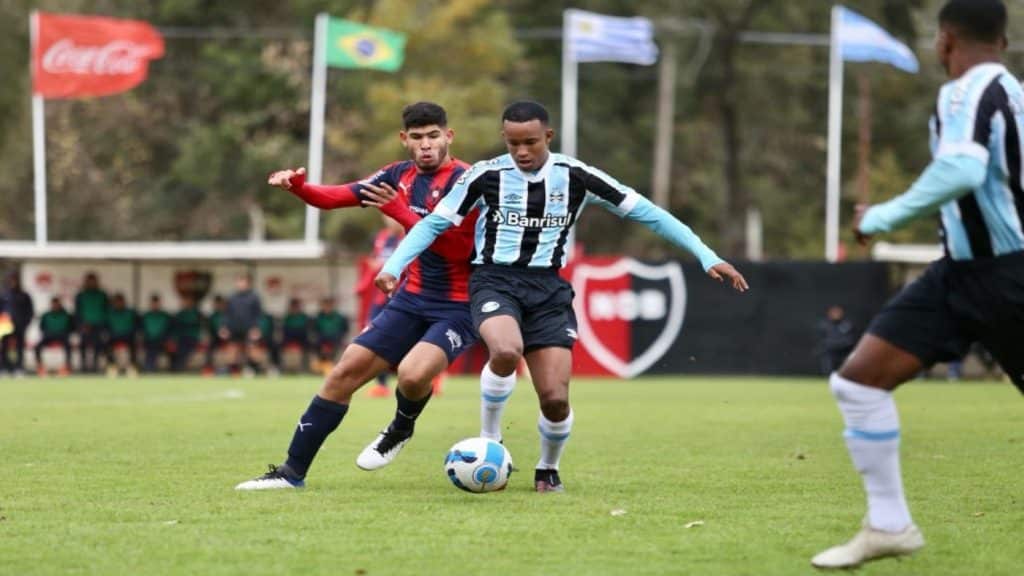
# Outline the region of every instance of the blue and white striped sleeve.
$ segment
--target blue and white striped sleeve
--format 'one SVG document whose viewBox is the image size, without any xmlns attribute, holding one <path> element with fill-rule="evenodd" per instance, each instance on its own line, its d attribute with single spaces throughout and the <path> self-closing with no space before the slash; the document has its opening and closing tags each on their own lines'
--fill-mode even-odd
<svg viewBox="0 0 1024 576">
<path fill-rule="evenodd" d="M 433 213 L 449 221 L 455 225 L 459 225 L 470 212 L 482 202 L 482 187 L 477 183 L 491 165 L 489 162 L 478 162 L 468 169 L 458 179 L 455 184 L 435 208 Z"/>
<path fill-rule="evenodd" d="M 997 77 L 985 86 L 980 86 L 976 78 L 973 83 L 968 83 L 969 77 L 960 81 L 949 83 L 941 89 L 936 108 L 936 121 L 939 134 L 934 157 L 969 156 L 987 164 L 990 157 L 988 146 L 988 140 L 991 133 L 991 122 L 995 112 L 996 100 L 1000 94 L 1005 98 L 1005 94 Z"/>
<path fill-rule="evenodd" d="M 596 202 L 620 216 L 639 222 L 676 245 L 690 252 L 697 257 L 705 271 L 716 265 L 724 262 L 688 227 L 668 212 L 654 204 L 631 188 L 620 183 L 610 176 L 594 168 L 588 166 L 581 169 L 587 191 L 594 196 Z"/>
<path fill-rule="evenodd" d="M 428 215 L 417 223 L 407 234 L 384 264 L 381 271 L 394 277 L 398 278 L 407 266 L 433 243 L 435 239 L 452 225 L 451 221 L 439 215 L 436 212 Z"/>
<path fill-rule="evenodd" d="M 919 217 L 932 213 L 945 203 L 965 195 L 983 184 L 990 158 L 989 141 L 992 134 L 992 124 L 997 112 L 1008 100 L 998 75 L 965 79 L 947 84 L 940 92 L 934 122 L 938 137 L 933 160 L 911 187 L 904 193 L 884 203 L 873 206 L 866 212 L 858 227 L 860 233 L 873 234 L 891 231 Z"/>
<path fill-rule="evenodd" d="M 926 169 L 908 191 L 884 203 L 872 206 L 865 214 L 858 227 L 861 233 L 870 235 L 891 231 L 918 217 L 935 211 L 944 203 L 964 195 L 982 185 L 986 176 L 987 165 L 975 156 L 969 155 L 938 156 Z"/>
</svg>

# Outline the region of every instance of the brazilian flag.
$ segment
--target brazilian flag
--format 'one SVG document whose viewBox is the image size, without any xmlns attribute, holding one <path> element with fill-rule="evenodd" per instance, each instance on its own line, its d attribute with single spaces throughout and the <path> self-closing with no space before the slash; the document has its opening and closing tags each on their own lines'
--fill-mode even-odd
<svg viewBox="0 0 1024 576">
<path fill-rule="evenodd" d="M 367 68 L 395 72 L 401 67 L 404 57 L 405 35 L 386 29 L 373 27 L 342 19 L 330 18 L 327 27 L 326 63 L 331 66 L 346 68 Z"/>
</svg>

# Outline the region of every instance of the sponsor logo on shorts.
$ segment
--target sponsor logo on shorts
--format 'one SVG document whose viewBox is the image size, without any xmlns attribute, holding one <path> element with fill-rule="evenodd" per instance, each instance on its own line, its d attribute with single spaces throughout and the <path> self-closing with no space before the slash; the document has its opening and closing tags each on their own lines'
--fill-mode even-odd
<svg viewBox="0 0 1024 576">
<path fill-rule="evenodd" d="M 495 301 L 489 301 L 482 305 L 481 310 L 482 313 L 488 313 L 492 312 L 496 310 L 500 307 L 499 303 Z"/>
<path fill-rule="evenodd" d="M 578 340 L 578 335 L 576 330 L 571 328 L 566 328 L 566 332 L 569 337 L 574 340 Z"/>
<path fill-rule="evenodd" d="M 461 336 L 457 332 L 452 329 L 448 329 L 446 332 L 446 335 L 449 341 L 452 352 L 453 351 L 457 350 L 463 346 L 463 342 Z"/>
</svg>

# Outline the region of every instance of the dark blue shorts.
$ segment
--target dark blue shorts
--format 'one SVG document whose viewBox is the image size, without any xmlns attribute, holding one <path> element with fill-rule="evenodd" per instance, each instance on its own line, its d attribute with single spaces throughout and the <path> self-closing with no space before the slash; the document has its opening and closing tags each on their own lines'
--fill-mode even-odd
<svg viewBox="0 0 1024 576">
<path fill-rule="evenodd" d="M 520 327 L 525 352 L 548 347 L 573 348 L 577 338 L 577 322 L 573 307 L 574 292 L 570 284 L 559 276 L 558 271 L 547 269 L 531 269 L 500 265 L 484 265 L 475 268 L 470 281 L 470 293 L 474 326 L 477 330 L 483 322 L 491 317 L 505 315 L 515 318 Z"/>
<path fill-rule="evenodd" d="M 369 325 L 353 341 L 387 360 L 393 367 L 397 367 L 406 354 L 419 342 L 428 342 L 442 348 L 450 363 L 476 342 L 476 333 L 473 326 L 468 303 L 462 303 L 423 297 L 400 290 L 370 321 Z"/>
<path fill-rule="evenodd" d="M 945 258 L 932 263 L 922 276 L 906 287 L 887 304 L 871 323 L 868 332 L 916 356 L 924 365 L 961 359 L 973 342 L 980 342 L 1000 364 L 1017 387 L 1024 393 L 1024 271 L 1024 252 L 973 261 L 955 261 Z"/>
</svg>

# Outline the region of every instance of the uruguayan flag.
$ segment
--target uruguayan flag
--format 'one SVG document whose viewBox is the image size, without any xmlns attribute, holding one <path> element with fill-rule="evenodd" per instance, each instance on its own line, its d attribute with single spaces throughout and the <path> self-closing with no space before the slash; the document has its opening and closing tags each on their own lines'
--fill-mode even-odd
<svg viewBox="0 0 1024 576">
<path fill-rule="evenodd" d="M 910 73 L 916 73 L 919 68 L 918 62 L 912 50 L 869 19 L 849 9 L 839 7 L 840 12 L 839 25 L 835 35 L 840 45 L 843 60 L 860 62 L 871 61 L 883 62 Z"/>
<path fill-rule="evenodd" d="M 656 63 L 658 56 L 658 49 L 653 40 L 653 25 L 649 19 L 640 17 L 615 17 L 573 9 L 568 9 L 565 15 L 566 48 L 572 60 L 578 62 L 596 62 L 601 61 L 624 62 L 643 65 L 650 65 Z"/>
</svg>

